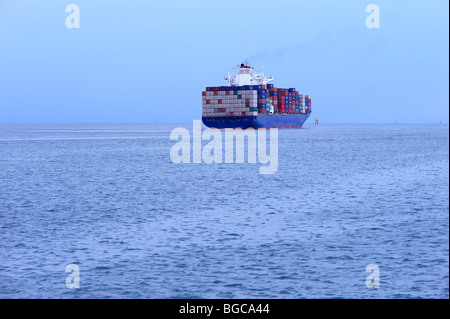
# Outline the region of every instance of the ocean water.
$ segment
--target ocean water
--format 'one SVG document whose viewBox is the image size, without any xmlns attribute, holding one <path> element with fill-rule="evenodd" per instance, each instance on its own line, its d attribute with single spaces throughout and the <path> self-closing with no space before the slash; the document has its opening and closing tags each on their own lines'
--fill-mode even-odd
<svg viewBox="0 0 450 319">
<path fill-rule="evenodd" d="M 449 298 L 449 125 L 308 125 L 299 130 L 279 130 L 279 169 L 274 175 L 259 175 L 259 164 L 173 164 L 169 154 L 174 142 L 169 139 L 171 130 L 181 125 L 151 124 L 146 125 L 104 124 L 0 124 L 0 298 Z M 66 267 L 69 263 L 79 265 L 80 288 L 66 288 Z M 368 289 L 366 266 L 375 263 L 379 268 L 379 289 Z"/>
</svg>

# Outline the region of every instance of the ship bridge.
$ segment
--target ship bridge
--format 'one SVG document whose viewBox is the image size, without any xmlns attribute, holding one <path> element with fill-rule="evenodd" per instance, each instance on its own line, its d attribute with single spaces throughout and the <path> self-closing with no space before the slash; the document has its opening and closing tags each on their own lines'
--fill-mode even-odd
<svg viewBox="0 0 450 319">
<path fill-rule="evenodd" d="M 268 82 L 273 81 L 273 77 L 266 77 L 264 74 L 264 67 L 261 73 L 254 73 L 253 68 L 246 63 L 242 63 L 235 68 L 233 74 L 228 73 L 228 77 L 225 78 L 225 81 L 228 82 L 229 86 L 257 85 L 267 84 Z"/>
</svg>

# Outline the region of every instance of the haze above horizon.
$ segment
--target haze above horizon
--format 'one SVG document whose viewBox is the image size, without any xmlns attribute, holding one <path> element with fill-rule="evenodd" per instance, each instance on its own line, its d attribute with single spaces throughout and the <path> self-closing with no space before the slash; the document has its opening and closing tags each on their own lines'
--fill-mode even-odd
<svg viewBox="0 0 450 319">
<path fill-rule="evenodd" d="M 49 1 L 6 0 L 0 3 L 0 123 L 188 123 L 201 118 L 201 92 L 207 86 L 226 85 L 224 78 L 233 67 L 246 60 L 258 71 L 264 66 L 266 74 L 275 78 L 272 83 L 279 87 L 295 87 L 302 93 L 312 96 L 313 113 L 308 125 L 318 116 L 321 123 L 448 123 L 449 88 L 449 2 L 444 0 L 422 1 L 381 1 L 369 2 L 354 0 L 339 2 L 330 0 L 318 1 L 202 1 L 132 1 L 122 2 L 76 0 L 72 1 Z M 369 29 L 366 25 L 366 6 L 375 2 L 380 8 L 380 29 Z M 80 10 L 80 28 L 66 28 L 66 5 L 76 3 Z"/>
</svg>

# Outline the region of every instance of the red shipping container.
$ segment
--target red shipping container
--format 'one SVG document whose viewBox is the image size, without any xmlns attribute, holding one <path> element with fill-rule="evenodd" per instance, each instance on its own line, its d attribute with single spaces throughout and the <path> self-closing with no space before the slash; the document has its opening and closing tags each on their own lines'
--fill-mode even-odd
<svg viewBox="0 0 450 319">
<path fill-rule="evenodd" d="M 250 99 L 245 99 L 245 103 L 250 103 Z"/>
<path fill-rule="evenodd" d="M 202 96 L 206 96 L 206 91 L 203 91 L 202 94 Z"/>
<path fill-rule="evenodd" d="M 216 92 L 218 91 L 218 87 L 215 87 L 213 88 L 215 93 Z"/>
<path fill-rule="evenodd" d="M 266 89 L 266 85 L 262 85 L 262 89 Z"/>
<path fill-rule="evenodd" d="M 230 116 L 234 116 L 234 112 L 230 112 Z"/>
<path fill-rule="evenodd" d="M 242 116 L 243 114 L 245 117 L 246 113 L 247 112 L 242 112 Z"/>
<path fill-rule="evenodd" d="M 206 100 L 206 104 L 210 104 L 210 100 Z"/>
<path fill-rule="evenodd" d="M 217 96 L 218 95 L 218 91 L 214 91 L 214 96 Z"/>
<path fill-rule="evenodd" d="M 222 99 L 218 99 L 218 104 L 222 104 Z"/>
<path fill-rule="evenodd" d="M 230 95 L 230 91 L 225 91 L 225 95 L 228 95 L 226 96 Z"/>
</svg>

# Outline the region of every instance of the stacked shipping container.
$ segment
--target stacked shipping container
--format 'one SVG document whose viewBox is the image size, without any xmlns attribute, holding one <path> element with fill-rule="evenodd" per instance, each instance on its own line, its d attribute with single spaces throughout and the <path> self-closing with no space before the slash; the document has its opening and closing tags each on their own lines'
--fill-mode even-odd
<svg viewBox="0 0 450 319">
<path fill-rule="evenodd" d="M 307 95 L 302 95 L 293 88 L 288 89 L 276 88 L 271 84 L 263 85 L 248 86 L 250 85 L 238 86 L 208 87 L 202 93 L 202 117 L 244 116 L 256 116 L 259 114 L 307 114 L 311 113 L 311 98 Z"/>
<path fill-rule="evenodd" d="M 241 87 L 208 87 L 202 93 L 203 117 L 226 116 L 250 116 L 257 115 L 257 91 L 250 86 L 245 86 Z"/>
</svg>

